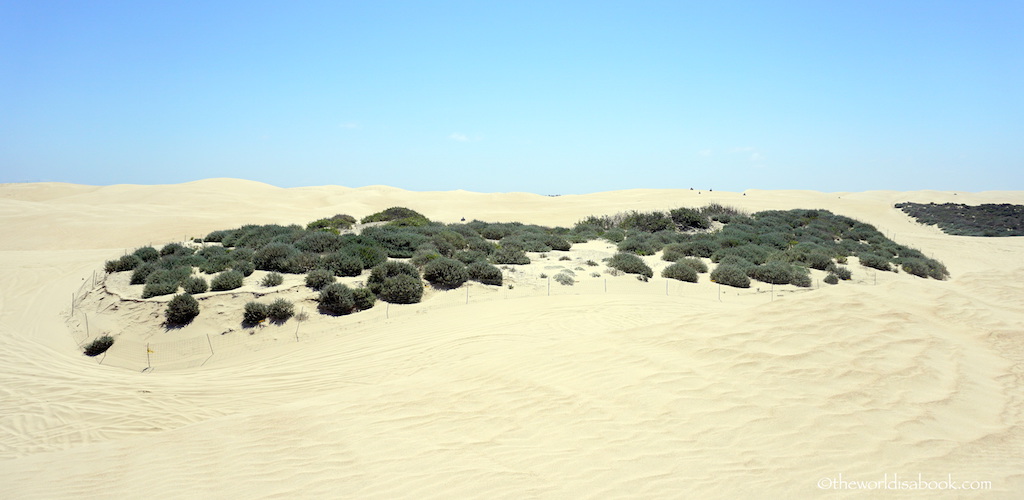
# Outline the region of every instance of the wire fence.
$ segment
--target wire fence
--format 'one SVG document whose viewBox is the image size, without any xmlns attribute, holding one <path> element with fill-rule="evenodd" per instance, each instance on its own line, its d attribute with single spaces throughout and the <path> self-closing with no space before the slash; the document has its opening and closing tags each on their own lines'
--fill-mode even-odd
<svg viewBox="0 0 1024 500">
<path fill-rule="evenodd" d="M 509 286 L 488 286 L 473 282 L 453 290 L 428 289 L 421 303 L 404 305 L 391 304 L 378 300 L 373 308 L 337 318 L 336 322 L 342 331 L 351 326 L 369 323 L 377 323 L 413 315 L 428 314 L 432 310 L 490 302 L 546 296 L 550 297 L 596 295 L 664 296 L 686 300 L 759 303 L 776 300 L 790 294 L 807 292 L 823 286 L 817 279 L 809 289 L 752 282 L 751 288 L 741 289 L 707 283 L 705 274 L 700 284 L 687 283 L 669 279 L 638 280 L 628 275 L 610 278 L 582 279 L 571 285 L 562 284 L 550 278 Z M 180 339 L 145 342 L 119 337 L 108 350 L 94 359 L 100 364 L 144 372 L 187 369 L 205 366 L 215 355 L 218 359 L 262 350 L 268 347 L 296 342 L 314 342 L 326 337 L 338 335 L 339 328 L 324 329 L 320 328 L 304 332 L 302 317 L 319 313 L 307 309 L 283 324 L 265 323 L 255 327 L 238 329 L 228 334 L 216 332 Z M 89 324 L 89 316 L 99 313 L 81 305 L 91 292 L 103 290 L 106 275 L 101 271 L 93 273 L 72 296 L 67 322 L 72 337 L 80 347 L 100 336 Z M 878 284 L 877 274 L 863 271 L 853 283 Z M 234 295 L 259 295 L 233 290 Z M 196 296 L 202 306 L 204 296 Z"/>
</svg>

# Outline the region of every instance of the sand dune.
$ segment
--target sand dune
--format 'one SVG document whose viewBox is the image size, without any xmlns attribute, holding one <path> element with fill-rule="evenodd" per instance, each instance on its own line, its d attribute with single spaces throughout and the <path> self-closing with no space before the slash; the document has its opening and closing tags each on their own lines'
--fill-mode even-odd
<svg viewBox="0 0 1024 500">
<path fill-rule="evenodd" d="M 1021 498 L 1024 485 L 1024 238 L 958 238 L 916 223 L 891 206 L 898 201 L 1024 204 L 1024 193 L 746 191 L 635 190 L 553 197 L 521 193 L 415 192 L 380 186 L 353 189 L 335 186 L 283 189 L 247 180 L 213 179 L 178 185 L 98 187 L 48 183 L 0 185 L 0 353 L 0 498 L 356 497 L 361 498 L 831 498 L 874 497 Z M 139 245 L 160 244 L 249 223 L 301 223 L 342 212 L 362 216 L 393 205 L 408 206 L 445 223 L 471 218 L 569 226 L 586 215 L 703 205 L 712 201 L 754 210 L 820 207 L 873 224 L 900 243 L 915 246 L 947 264 L 953 278 L 943 282 L 887 273 L 875 283 L 862 268 L 851 266 L 859 282 L 770 297 L 754 290 L 719 301 L 710 282 L 678 294 L 624 293 L 543 294 L 526 286 L 521 298 L 486 297 L 481 286 L 467 305 L 447 291 L 383 317 L 380 307 L 345 318 L 310 318 L 296 343 L 290 328 L 258 333 L 260 346 L 215 354 L 202 364 L 139 372 L 83 357 L 67 322 L 70 298 L 103 262 Z M 819 489 L 821 479 L 849 480 L 943 480 L 992 482 L 986 491 L 840 491 Z M 95 328 L 131 330 L 142 343 L 147 334 L 146 306 L 103 317 L 99 296 L 83 306 L 97 312 Z M 604 252 L 597 243 L 580 251 Z"/>
</svg>

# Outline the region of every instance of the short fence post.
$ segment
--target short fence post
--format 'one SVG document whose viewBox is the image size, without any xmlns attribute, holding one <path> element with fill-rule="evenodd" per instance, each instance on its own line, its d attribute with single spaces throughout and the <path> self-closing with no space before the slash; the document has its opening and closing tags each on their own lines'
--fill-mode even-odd
<svg viewBox="0 0 1024 500">
<path fill-rule="evenodd" d="M 467 283 L 466 290 L 466 304 L 470 303 L 469 302 L 469 287 Z"/>
<path fill-rule="evenodd" d="M 152 352 L 150 348 L 150 344 L 148 343 L 146 344 L 147 358 L 147 370 L 151 369 L 151 361 L 150 356 Z"/>
<path fill-rule="evenodd" d="M 721 303 L 721 283 L 718 283 L 718 299 Z"/>
<path fill-rule="evenodd" d="M 211 356 L 214 355 L 214 350 L 212 346 L 212 341 L 210 338 L 209 334 L 206 334 L 208 340 L 208 344 L 210 348 L 211 352 Z"/>
<path fill-rule="evenodd" d="M 547 295 L 550 296 L 551 286 L 551 279 L 549 276 L 547 279 Z"/>
</svg>

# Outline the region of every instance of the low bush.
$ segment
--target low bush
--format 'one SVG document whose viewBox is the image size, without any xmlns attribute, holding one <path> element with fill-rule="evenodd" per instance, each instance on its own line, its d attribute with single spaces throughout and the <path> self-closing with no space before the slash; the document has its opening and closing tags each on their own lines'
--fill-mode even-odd
<svg viewBox="0 0 1024 500">
<path fill-rule="evenodd" d="M 638 256 L 630 253 L 620 252 L 612 257 L 608 262 L 608 266 L 614 269 L 617 269 L 625 273 L 642 275 L 648 278 L 653 277 L 653 270 Z"/>
<path fill-rule="evenodd" d="M 160 249 L 159 254 L 162 257 L 173 255 L 186 256 L 193 254 L 193 249 L 184 246 L 178 243 L 169 243 Z"/>
<path fill-rule="evenodd" d="M 563 270 L 553 276 L 553 279 L 560 284 L 566 286 L 571 286 L 575 284 L 575 278 L 572 272 L 567 270 Z"/>
<path fill-rule="evenodd" d="M 407 274 L 402 274 L 397 276 L 386 279 L 382 284 L 380 293 L 376 294 L 380 299 L 390 303 L 403 304 L 417 303 L 421 300 L 423 292 L 423 286 L 421 280 Z"/>
<path fill-rule="evenodd" d="M 694 269 L 698 273 L 708 273 L 708 267 L 702 260 L 694 258 L 683 258 L 675 262 L 686 265 Z"/>
<path fill-rule="evenodd" d="M 364 224 L 372 222 L 389 221 L 395 221 L 405 219 L 411 219 L 414 221 L 425 221 L 429 223 L 427 218 L 414 210 L 403 207 L 392 207 L 365 217 L 360 222 Z"/>
<path fill-rule="evenodd" d="M 179 287 L 178 282 L 158 281 L 154 281 L 152 282 L 147 282 L 142 292 L 142 298 L 148 298 L 176 293 Z"/>
<path fill-rule="evenodd" d="M 522 265 L 529 264 L 531 261 L 522 249 L 508 246 L 502 246 L 495 251 L 491 258 L 494 264 L 509 264 Z"/>
<path fill-rule="evenodd" d="M 749 274 L 751 278 L 767 283 L 774 284 L 789 284 L 793 277 L 792 265 L 787 263 L 774 261 L 756 266 Z"/>
<path fill-rule="evenodd" d="M 203 278 L 198 276 L 191 276 L 185 279 L 182 285 L 185 292 L 193 295 L 207 292 L 209 288 L 207 281 Z"/>
<path fill-rule="evenodd" d="M 305 278 L 305 285 L 310 288 L 318 291 L 330 284 L 335 282 L 335 277 L 334 273 L 326 269 L 314 269 L 307 274 Z"/>
<path fill-rule="evenodd" d="M 289 257 L 285 263 L 287 272 L 297 274 L 307 273 L 312 270 L 321 267 L 321 258 L 319 254 L 310 252 L 297 252 Z"/>
<path fill-rule="evenodd" d="M 133 254 L 129 254 L 123 256 L 118 259 L 109 261 L 106 262 L 104 268 L 106 273 L 129 271 L 133 270 L 143 263 L 142 259 Z"/>
<path fill-rule="evenodd" d="M 696 209 L 684 208 L 675 208 L 669 212 L 669 216 L 678 229 L 682 230 L 699 229 L 706 229 L 710 227 L 710 222 L 709 217 Z"/>
<path fill-rule="evenodd" d="M 324 256 L 321 260 L 321 266 L 329 270 L 336 276 L 344 276 L 348 277 L 359 276 L 364 269 L 362 260 L 358 257 L 349 253 L 343 252 L 336 252 Z"/>
<path fill-rule="evenodd" d="M 869 253 L 863 253 L 858 256 L 861 265 L 872 268 L 885 271 L 890 271 L 891 269 L 889 260 L 883 257 Z"/>
<path fill-rule="evenodd" d="M 276 323 L 283 323 L 294 315 L 294 305 L 289 301 L 282 298 L 278 298 L 267 307 L 267 317 L 272 321 Z"/>
<path fill-rule="evenodd" d="M 833 285 L 837 284 L 839 281 L 839 279 L 836 274 L 829 273 L 824 279 L 824 282 L 828 284 Z"/>
<path fill-rule="evenodd" d="M 193 319 L 199 315 L 200 309 L 198 301 L 191 295 L 186 293 L 177 295 L 170 300 L 165 311 L 166 321 L 169 326 L 183 326 L 189 324 Z"/>
<path fill-rule="evenodd" d="M 333 283 L 326 286 L 320 290 L 320 294 L 317 299 L 320 311 L 325 314 L 338 315 L 344 315 L 349 314 L 355 310 L 355 303 L 353 291 L 346 285 L 338 283 Z"/>
<path fill-rule="evenodd" d="M 750 279 L 742 268 L 735 265 L 725 264 L 720 264 L 711 272 L 710 277 L 713 282 L 740 288 L 750 288 Z"/>
<path fill-rule="evenodd" d="M 241 272 L 233 270 L 228 270 L 217 275 L 211 280 L 210 287 L 212 291 L 222 291 L 236 289 L 241 287 L 245 278 Z"/>
<path fill-rule="evenodd" d="M 661 249 L 662 245 L 655 237 L 648 233 L 637 232 L 639 233 L 632 233 L 616 246 L 619 252 L 629 252 L 638 255 L 642 255 L 646 256 L 653 255 Z"/>
<path fill-rule="evenodd" d="M 280 272 L 290 272 L 289 261 L 293 256 L 299 253 L 298 249 L 291 245 L 286 243 L 268 243 L 254 252 L 252 260 L 256 269 Z"/>
<path fill-rule="evenodd" d="M 852 273 L 848 268 L 834 264 L 832 264 L 826 268 L 826 271 L 838 279 L 845 280 L 850 280 L 852 277 Z"/>
<path fill-rule="evenodd" d="M 469 279 L 488 285 L 501 285 L 503 281 L 503 275 L 500 269 L 485 262 L 475 262 L 467 265 L 467 271 L 469 275 Z"/>
<path fill-rule="evenodd" d="M 614 243 L 618 243 L 622 242 L 625 238 L 625 233 L 622 229 L 616 228 L 606 230 L 602 237 Z"/>
<path fill-rule="evenodd" d="M 358 288 L 353 291 L 353 298 L 356 310 L 366 310 L 371 308 L 375 305 L 376 297 L 368 288 Z"/>
<path fill-rule="evenodd" d="M 250 261 L 236 261 L 231 264 L 231 269 L 239 272 L 245 277 L 249 276 L 253 273 L 255 269 L 254 264 Z"/>
<path fill-rule="evenodd" d="M 144 262 L 155 262 L 160 258 L 160 254 L 154 247 L 150 246 L 144 246 L 146 247 L 141 247 L 135 250 L 133 254 L 138 257 Z"/>
<path fill-rule="evenodd" d="M 94 357 L 107 351 L 111 347 L 114 342 L 113 336 L 105 335 L 94 340 L 84 348 L 84 354 L 87 356 Z"/>
<path fill-rule="evenodd" d="M 661 272 L 662 277 L 683 281 L 696 283 L 698 280 L 698 274 L 694 268 L 684 263 L 676 262 L 663 269 L 662 274 Z"/>
<path fill-rule="evenodd" d="M 344 214 L 338 214 L 332 217 L 317 220 L 307 224 L 306 229 L 311 231 L 314 230 L 329 230 L 338 231 L 342 229 L 349 229 L 356 221 L 356 219 L 350 215 Z"/>
<path fill-rule="evenodd" d="M 280 273 L 274 272 L 269 272 L 263 279 L 260 284 L 264 287 L 272 287 L 281 285 L 283 282 L 283 277 Z"/>
<path fill-rule="evenodd" d="M 245 304 L 243 315 L 243 325 L 249 327 L 254 326 L 265 320 L 268 317 L 269 309 L 268 305 L 260 302 L 250 301 Z"/>
<path fill-rule="evenodd" d="M 424 268 L 423 278 L 429 282 L 435 287 L 445 289 L 458 288 L 469 279 L 469 275 L 464 264 L 456 260 L 442 257 L 433 260 L 426 264 Z"/>
<path fill-rule="evenodd" d="M 132 273 L 130 280 L 130 284 L 135 285 L 146 283 L 148 276 L 157 269 L 155 264 L 147 262 L 135 268 Z"/>
<path fill-rule="evenodd" d="M 397 261 L 388 261 L 373 268 L 367 282 L 367 286 L 375 295 L 380 296 L 384 282 L 388 279 L 402 275 L 406 275 L 414 278 L 418 284 L 420 281 L 419 271 L 409 263 Z"/>
</svg>

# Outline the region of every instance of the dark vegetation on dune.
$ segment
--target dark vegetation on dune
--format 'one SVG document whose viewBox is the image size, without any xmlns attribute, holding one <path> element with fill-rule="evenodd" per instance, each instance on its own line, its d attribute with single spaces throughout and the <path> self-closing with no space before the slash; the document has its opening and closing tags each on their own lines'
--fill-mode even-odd
<svg viewBox="0 0 1024 500">
<path fill-rule="evenodd" d="M 924 204 L 904 202 L 894 205 L 919 222 L 928 225 L 936 225 L 944 232 L 951 235 L 993 237 L 1006 236 L 1024 236 L 1024 205 L 1000 204 L 984 204 L 976 206 L 951 203 L 938 204 L 932 203 Z"/>
<path fill-rule="evenodd" d="M 437 289 L 457 288 L 469 280 L 493 286 L 503 284 L 503 273 L 496 265 L 530 264 L 529 252 L 567 251 L 575 244 L 602 238 L 616 245 L 618 252 L 605 263 L 617 273 L 635 274 L 641 280 L 653 277 L 653 269 L 640 257 L 661 253 L 661 259 L 674 263 L 662 270 L 662 277 L 695 283 L 708 269 L 705 258 L 716 264 L 709 277 L 715 282 L 746 289 L 752 281 L 810 287 L 809 268 L 828 272 L 827 284 L 851 279 L 852 272 L 845 267 L 848 257 L 858 257 L 861 265 L 884 271 L 902 270 L 917 276 L 944 279 L 949 275 L 944 265 L 917 250 L 892 242 L 871 225 L 823 210 L 764 211 L 752 214 L 715 204 L 704 207 L 586 217 L 571 228 L 477 221 L 454 224 L 437 223 L 410 209 L 396 206 L 361 219 L 366 225 L 358 235 L 345 230 L 355 224 L 356 218 L 342 214 L 312 222 L 307 225 L 247 225 L 234 229 L 215 231 L 187 246 L 173 242 L 158 249 L 146 246 L 105 264 L 106 272 L 131 272 L 131 283 L 144 285 L 143 298 L 187 292 L 173 299 L 167 313 L 168 325 L 185 325 L 199 313 L 193 294 L 240 288 L 248 278 L 263 287 L 281 286 L 285 275 L 305 275 L 304 284 L 319 293 L 320 311 L 337 316 L 367 309 L 378 299 L 393 303 L 415 303 L 421 301 L 425 281 Z M 242 315 L 244 324 L 257 324 L 268 318 L 281 323 L 294 314 L 290 303 L 264 304 L 251 301 Z M 334 281 L 336 277 L 362 275 L 369 271 L 366 288 L 353 288 Z M 250 279 L 255 270 L 265 272 Z"/>
</svg>

